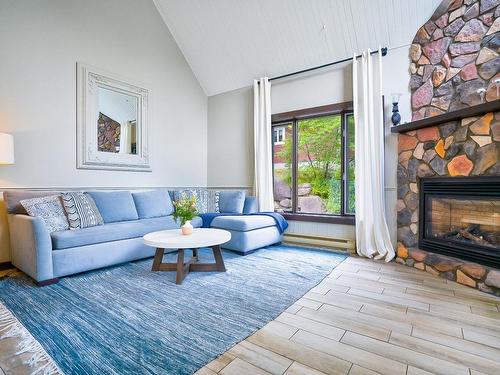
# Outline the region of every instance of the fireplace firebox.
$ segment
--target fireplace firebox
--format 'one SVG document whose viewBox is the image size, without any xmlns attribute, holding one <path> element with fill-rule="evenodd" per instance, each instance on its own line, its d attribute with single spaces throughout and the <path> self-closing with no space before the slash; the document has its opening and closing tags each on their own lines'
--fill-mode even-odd
<svg viewBox="0 0 500 375">
<path fill-rule="evenodd" d="M 421 178 L 420 183 L 419 236 L 419 247 L 424 250 L 451 256 L 498 268 L 500 267 L 500 176 L 482 177 L 455 177 Z"/>
</svg>

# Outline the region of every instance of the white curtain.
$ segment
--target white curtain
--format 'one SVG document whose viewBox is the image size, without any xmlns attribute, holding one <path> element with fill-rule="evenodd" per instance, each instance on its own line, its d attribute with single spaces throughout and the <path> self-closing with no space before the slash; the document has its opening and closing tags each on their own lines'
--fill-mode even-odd
<svg viewBox="0 0 500 375">
<path fill-rule="evenodd" d="M 260 211 L 274 211 L 273 185 L 272 166 L 271 102 L 270 95 L 271 85 L 267 77 L 263 77 L 258 80 L 254 80 L 254 192 L 258 201 Z"/>
<path fill-rule="evenodd" d="M 131 138 L 132 134 L 131 129 L 132 124 L 128 121 L 126 121 L 120 125 L 120 151 L 118 152 L 127 154 L 131 153 Z"/>
<path fill-rule="evenodd" d="M 387 262 L 394 258 L 395 254 L 391 241 L 386 220 L 384 205 L 384 133 L 382 99 L 382 56 L 381 51 L 377 54 L 378 60 L 374 62 L 369 49 L 358 59 L 354 56 L 353 63 L 353 94 L 355 125 L 355 186 L 356 198 L 355 202 L 356 214 L 356 245 L 358 255 L 370 258 L 383 259 Z"/>
</svg>

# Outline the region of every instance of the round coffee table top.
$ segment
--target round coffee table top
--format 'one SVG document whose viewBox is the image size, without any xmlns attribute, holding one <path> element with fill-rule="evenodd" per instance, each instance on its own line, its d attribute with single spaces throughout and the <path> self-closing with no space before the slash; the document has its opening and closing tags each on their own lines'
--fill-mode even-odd
<svg viewBox="0 0 500 375">
<path fill-rule="evenodd" d="M 143 236 L 143 240 L 146 245 L 158 248 L 169 249 L 183 249 L 207 247 L 218 245 L 228 242 L 231 238 L 231 233 L 225 230 L 212 228 L 194 228 L 192 235 L 182 235 L 179 229 L 166 230 L 153 232 Z"/>
</svg>

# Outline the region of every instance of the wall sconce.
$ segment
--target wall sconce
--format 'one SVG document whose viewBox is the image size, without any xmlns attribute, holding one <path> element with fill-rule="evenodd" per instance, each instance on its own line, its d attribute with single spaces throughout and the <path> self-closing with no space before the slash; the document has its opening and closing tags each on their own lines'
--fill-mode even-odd
<svg viewBox="0 0 500 375">
<path fill-rule="evenodd" d="M 9 134 L 4 133 L 0 133 L 0 165 L 7 165 L 14 164 L 14 143 L 13 136 Z"/>
<path fill-rule="evenodd" d="M 487 90 L 485 88 L 481 88 L 476 91 L 477 93 L 480 97 L 481 103 L 484 103 L 485 99 L 485 95 Z"/>
<path fill-rule="evenodd" d="M 394 93 L 390 95 L 392 96 L 392 102 L 393 106 L 392 110 L 393 114 L 392 115 L 391 120 L 394 126 L 398 125 L 400 123 L 401 119 L 401 118 L 398 107 L 399 100 L 402 94 L 398 93 Z"/>
</svg>

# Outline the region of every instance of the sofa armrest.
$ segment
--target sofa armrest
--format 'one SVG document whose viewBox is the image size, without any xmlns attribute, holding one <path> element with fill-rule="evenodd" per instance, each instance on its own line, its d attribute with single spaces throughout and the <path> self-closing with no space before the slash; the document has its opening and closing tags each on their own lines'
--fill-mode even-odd
<svg viewBox="0 0 500 375">
<path fill-rule="evenodd" d="M 258 202 L 256 197 L 254 196 L 246 196 L 245 198 L 243 212 L 245 214 L 255 213 L 259 211 Z"/>
<path fill-rule="evenodd" d="M 53 279 L 52 247 L 52 243 L 50 235 L 44 223 L 40 218 L 19 214 L 10 214 L 9 219 L 10 234 L 11 242 L 12 264 L 30 276 L 38 282 Z"/>
</svg>

